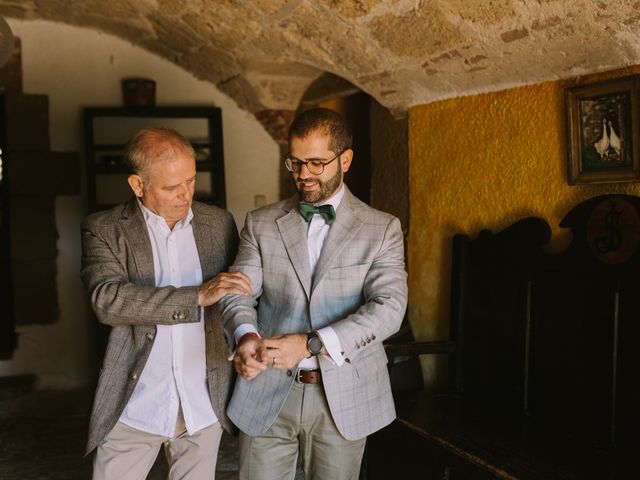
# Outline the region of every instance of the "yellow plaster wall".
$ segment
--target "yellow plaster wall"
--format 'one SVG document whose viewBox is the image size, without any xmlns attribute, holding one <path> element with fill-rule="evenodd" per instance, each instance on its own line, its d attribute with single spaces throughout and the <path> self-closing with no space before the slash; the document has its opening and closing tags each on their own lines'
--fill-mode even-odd
<svg viewBox="0 0 640 480">
<path fill-rule="evenodd" d="M 496 232 L 522 217 L 534 215 L 544 218 L 553 229 L 552 249 L 563 249 L 569 239 L 568 232 L 561 232 L 557 226 L 565 214 L 577 203 L 592 196 L 608 193 L 640 194 L 640 184 L 620 184 L 567 186 L 565 117 L 563 91 L 569 82 L 551 82 L 542 84 L 468 97 L 457 98 L 412 108 L 409 113 L 410 230 L 408 247 L 409 267 L 409 316 L 416 338 L 420 340 L 448 339 L 448 322 L 450 294 L 451 239 L 456 232 L 465 232 L 474 238 L 483 227 Z M 423 358 L 423 369 L 427 385 L 435 389 L 446 385 L 446 359 L 437 357 Z M 640 71 L 640 66 L 622 71 L 612 72 L 579 80 L 583 83 Z"/>
</svg>

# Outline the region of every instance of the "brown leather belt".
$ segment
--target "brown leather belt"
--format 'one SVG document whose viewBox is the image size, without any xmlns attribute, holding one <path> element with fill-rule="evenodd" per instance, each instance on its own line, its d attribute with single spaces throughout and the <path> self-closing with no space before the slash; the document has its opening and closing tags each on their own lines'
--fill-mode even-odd
<svg viewBox="0 0 640 480">
<path fill-rule="evenodd" d="M 318 369 L 314 370 L 299 370 L 296 374 L 296 379 L 295 377 L 296 382 L 306 384 L 321 384 L 322 382 L 321 371 Z"/>
</svg>

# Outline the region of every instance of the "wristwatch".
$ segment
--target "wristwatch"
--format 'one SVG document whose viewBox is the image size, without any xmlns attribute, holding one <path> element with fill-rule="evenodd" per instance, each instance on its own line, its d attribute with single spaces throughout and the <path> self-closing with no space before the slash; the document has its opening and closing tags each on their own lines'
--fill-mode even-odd
<svg viewBox="0 0 640 480">
<path fill-rule="evenodd" d="M 316 331 L 307 333 L 307 348 L 310 354 L 308 358 L 312 356 L 316 356 L 320 355 L 323 349 L 324 345 L 322 340 Z"/>
</svg>

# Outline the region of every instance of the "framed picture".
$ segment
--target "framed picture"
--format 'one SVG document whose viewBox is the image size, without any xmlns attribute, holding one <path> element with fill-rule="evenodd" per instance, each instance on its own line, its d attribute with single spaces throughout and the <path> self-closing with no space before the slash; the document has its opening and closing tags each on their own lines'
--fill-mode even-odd
<svg viewBox="0 0 640 480">
<path fill-rule="evenodd" d="M 640 164 L 638 132 L 639 127 L 638 120 L 638 77 L 630 76 L 566 89 L 565 94 L 568 134 L 568 184 L 577 184 L 625 182 L 640 181 Z"/>
</svg>

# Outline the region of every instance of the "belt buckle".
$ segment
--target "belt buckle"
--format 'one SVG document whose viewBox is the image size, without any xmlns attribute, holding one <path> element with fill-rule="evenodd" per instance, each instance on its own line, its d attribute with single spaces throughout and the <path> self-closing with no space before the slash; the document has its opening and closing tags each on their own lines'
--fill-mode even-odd
<svg viewBox="0 0 640 480">
<path fill-rule="evenodd" d="M 301 379 L 302 374 L 303 370 L 302 369 L 298 369 L 295 376 L 295 381 L 298 383 L 303 383 Z"/>
</svg>

